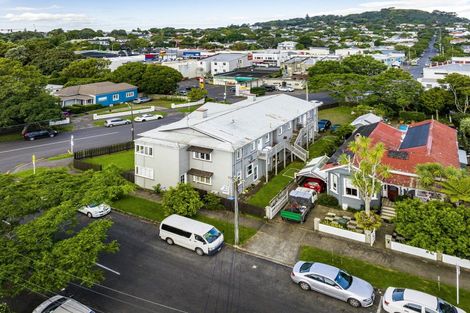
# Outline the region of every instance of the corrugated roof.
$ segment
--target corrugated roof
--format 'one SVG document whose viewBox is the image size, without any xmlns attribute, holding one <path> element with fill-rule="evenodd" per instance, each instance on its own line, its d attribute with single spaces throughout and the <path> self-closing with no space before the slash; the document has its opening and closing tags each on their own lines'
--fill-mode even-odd
<svg viewBox="0 0 470 313">
<path fill-rule="evenodd" d="M 236 60 L 245 56 L 246 56 L 246 54 L 240 53 L 221 53 L 206 58 L 200 61 L 220 62 L 225 62 L 229 61 Z"/>
<path fill-rule="evenodd" d="M 128 90 L 132 89 L 136 89 L 137 87 L 127 83 L 100 82 L 96 83 L 67 87 L 62 89 L 55 94 L 60 97 L 68 97 L 78 95 L 95 95 L 114 92 Z"/>
</svg>

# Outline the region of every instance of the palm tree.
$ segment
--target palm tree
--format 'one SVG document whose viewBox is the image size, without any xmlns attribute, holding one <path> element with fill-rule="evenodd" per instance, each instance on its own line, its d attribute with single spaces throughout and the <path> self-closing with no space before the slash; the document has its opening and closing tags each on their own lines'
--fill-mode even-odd
<svg viewBox="0 0 470 313">
<path fill-rule="evenodd" d="M 440 192 L 447 195 L 450 201 L 458 205 L 462 202 L 470 203 L 470 177 L 466 177 L 462 178 L 452 178 L 444 181 L 440 183 L 441 187 Z"/>
<path fill-rule="evenodd" d="M 382 164 L 382 159 L 385 152 L 385 147 L 383 143 L 378 143 L 373 146 L 370 138 L 358 135 L 355 140 L 350 143 L 348 147 L 353 154 L 352 159 L 348 154 L 344 154 L 340 157 L 339 164 L 348 165 L 349 170 L 353 172 L 351 182 L 357 188 L 364 202 L 366 216 L 370 217 L 370 204 L 373 196 L 379 194 L 382 188 L 382 181 L 390 175 L 388 166 Z"/>
</svg>

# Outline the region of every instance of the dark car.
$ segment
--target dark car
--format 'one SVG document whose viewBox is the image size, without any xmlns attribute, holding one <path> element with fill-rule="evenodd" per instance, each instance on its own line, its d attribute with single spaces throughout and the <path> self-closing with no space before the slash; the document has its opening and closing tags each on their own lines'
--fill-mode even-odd
<svg viewBox="0 0 470 313">
<path fill-rule="evenodd" d="M 267 92 L 271 92 L 276 91 L 276 87 L 271 85 L 265 85 L 263 86 Z"/>
<path fill-rule="evenodd" d="M 186 89 L 179 89 L 177 92 L 178 95 L 185 96 L 189 93 L 188 92 Z"/>
<path fill-rule="evenodd" d="M 23 136 L 25 140 L 30 140 L 30 141 L 41 138 L 50 137 L 55 137 L 58 133 L 57 131 L 53 130 L 37 130 L 39 131 L 34 131 L 26 132 Z"/>
<path fill-rule="evenodd" d="M 324 119 L 318 121 L 318 130 L 321 132 L 328 130 L 331 126 L 332 125 L 331 121 Z"/>
</svg>

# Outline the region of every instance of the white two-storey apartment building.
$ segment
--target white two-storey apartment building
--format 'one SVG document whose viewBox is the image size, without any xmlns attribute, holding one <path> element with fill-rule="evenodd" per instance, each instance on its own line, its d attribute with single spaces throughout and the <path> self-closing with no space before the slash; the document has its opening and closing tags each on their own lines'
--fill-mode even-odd
<svg viewBox="0 0 470 313">
<path fill-rule="evenodd" d="M 196 188 L 212 192 L 224 197 L 233 196 L 232 179 L 238 178 L 240 182 L 238 186 L 239 192 L 262 179 L 267 179 L 270 172 L 277 173 L 277 166 L 294 157 L 304 160 L 308 160 L 308 152 L 305 148 L 308 142 L 312 142 L 317 128 L 317 112 L 320 102 L 310 102 L 283 94 L 256 98 L 255 97 L 230 105 L 215 103 L 207 103 L 180 121 L 142 133 L 140 138 L 135 141 L 135 181 L 139 186 L 150 189 L 159 183 L 164 189 L 182 182 L 190 183 Z"/>
</svg>

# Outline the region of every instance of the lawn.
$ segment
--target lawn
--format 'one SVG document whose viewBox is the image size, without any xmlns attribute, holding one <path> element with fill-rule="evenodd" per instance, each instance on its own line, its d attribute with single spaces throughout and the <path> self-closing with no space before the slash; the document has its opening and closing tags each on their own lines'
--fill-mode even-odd
<svg viewBox="0 0 470 313">
<path fill-rule="evenodd" d="M 370 282 L 373 286 L 385 290 L 388 286 L 399 287 L 404 287 L 419 290 L 439 297 L 449 302 L 456 304 L 456 289 L 452 286 L 441 284 L 439 291 L 437 282 L 427 280 L 417 276 L 382 267 L 356 259 L 339 255 L 326 251 L 312 247 L 302 246 L 300 253 L 300 259 L 306 261 L 313 261 L 330 264 L 341 268 L 347 271 L 351 274 L 357 276 Z M 469 312 L 470 310 L 470 291 L 466 290 L 460 289 L 460 302 L 459 307 Z"/>
<path fill-rule="evenodd" d="M 161 222 L 165 217 L 164 209 L 160 203 L 129 195 L 115 202 L 111 205 L 118 210 L 149 219 L 156 222 Z M 234 225 L 228 222 L 216 219 L 210 218 L 200 214 L 199 214 L 193 218 L 195 219 L 212 225 L 224 233 L 225 241 L 230 244 L 234 244 Z M 256 229 L 244 226 L 240 226 L 239 232 L 240 242 L 241 244 L 250 238 L 256 233 Z"/>
<path fill-rule="evenodd" d="M 268 205 L 271 200 L 285 187 L 292 181 L 294 173 L 299 170 L 303 168 L 304 163 L 298 162 L 294 162 L 289 164 L 286 168 L 281 171 L 269 181 L 260 188 L 255 194 L 248 198 L 248 203 L 263 208 Z"/>
<path fill-rule="evenodd" d="M 65 153 L 63 154 L 57 155 L 50 157 L 47 158 L 47 160 L 51 161 L 60 160 L 68 158 L 70 158 L 74 155 L 70 153 Z"/>
<path fill-rule="evenodd" d="M 309 150 L 309 158 L 313 158 L 322 156 L 326 154 L 329 155 L 337 149 L 338 145 L 337 146 L 338 137 L 336 136 L 330 135 L 326 135 L 317 140 L 312 144 L 310 145 Z"/>
<path fill-rule="evenodd" d="M 319 110 L 318 115 L 319 113 L 319 119 L 325 119 L 329 120 L 334 124 L 341 124 L 341 125 L 350 123 L 356 118 L 355 116 L 351 114 L 352 108 L 347 106 L 340 106 L 336 107 L 323 110 Z"/>
<path fill-rule="evenodd" d="M 91 158 L 87 158 L 82 161 L 92 164 L 99 164 L 104 167 L 108 165 L 113 164 L 120 168 L 121 170 L 125 171 L 134 170 L 134 151 L 132 150 L 125 151 L 104 155 Z"/>
<path fill-rule="evenodd" d="M 13 141 L 22 140 L 24 139 L 20 132 L 17 133 L 5 134 L 0 135 L 0 142 L 6 142 Z"/>
</svg>

